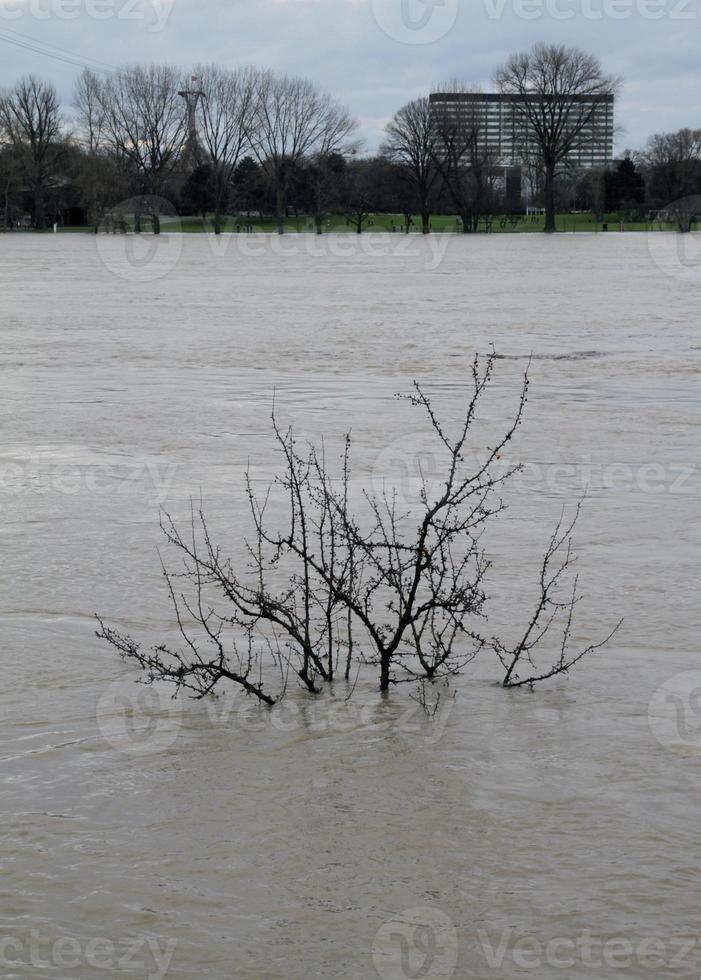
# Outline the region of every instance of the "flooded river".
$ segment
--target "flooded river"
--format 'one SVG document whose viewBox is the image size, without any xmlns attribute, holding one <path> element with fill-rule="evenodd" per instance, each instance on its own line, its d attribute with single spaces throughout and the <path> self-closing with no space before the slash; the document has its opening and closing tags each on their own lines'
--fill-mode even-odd
<svg viewBox="0 0 701 980">
<path fill-rule="evenodd" d="M 0 235 L 1 444 L 0 449 L 1 792 L 0 975 L 9 978 L 167 977 L 173 980 L 346 980 L 698 977 L 701 966 L 698 806 L 701 802 L 700 496 L 701 382 L 701 271 L 677 251 L 676 235 L 654 243 L 637 234 L 539 236 L 304 238 L 169 236 L 137 242 L 118 237 Z M 212 703 L 181 702 L 135 684 L 136 675 L 94 636 L 94 612 L 152 644 L 173 627 L 157 553 L 159 505 L 180 516 L 200 492 L 220 539 L 233 550 L 248 526 L 242 480 L 247 461 L 260 485 L 274 470 L 268 419 L 274 391 L 278 412 L 305 437 L 334 440 L 352 426 L 358 483 L 371 488 L 389 478 L 409 500 L 415 492 L 422 419 L 393 395 L 421 380 L 447 419 L 458 418 L 472 354 L 494 346 L 500 358 L 488 403 L 496 418 L 508 418 L 529 355 L 532 386 L 526 420 L 510 453 L 525 465 L 491 540 L 494 627 L 515 636 L 527 610 L 539 556 L 562 507 L 587 494 L 578 532 L 581 638 L 598 638 L 622 616 L 625 625 L 608 647 L 540 689 L 506 692 L 488 655 L 466 669 L 429 722 L 403 688 L 382 701 L 370 675 L 359 679 L 352 702 L 342 684 L 318 703 L 295 691 L 271 714 L 234 695 Z"/>
</svg>

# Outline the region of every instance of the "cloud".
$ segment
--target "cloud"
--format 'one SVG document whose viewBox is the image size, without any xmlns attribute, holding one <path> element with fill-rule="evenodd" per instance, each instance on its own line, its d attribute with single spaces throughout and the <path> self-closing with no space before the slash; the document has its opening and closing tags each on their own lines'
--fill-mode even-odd
<svg viewBox="0 0 701 980">
<path fill-rule="evenodd" d="M 162 60 L 188 67 L 198 61 L 265 64 L 290 73 L 307 75 L 349 106 L 359 118 L 368 149 L 377 148 L 385 122 L 401 105 L 450 77 L 459 77 L 488 89 L 495 67 L 510 53 L 542 39 L 574 45 L 597 53 L 610 73 L 623 76 L 625 83 L 618 107 L 617 122 L 626 129 L 621 145 L 641 145 L 652 131 L 687 125 L 701 126 L 696 92 L 701 49 L 697 0 L 653 0 L 616 0 L 171 0 L 0 0 L 0 85 L 8 85 L 27 70 L 53 79 L 67 104 L 79 69 L 8 42 L 13 30 L 85 60 L 94 59 L 111 64 Z"/>
</svg>

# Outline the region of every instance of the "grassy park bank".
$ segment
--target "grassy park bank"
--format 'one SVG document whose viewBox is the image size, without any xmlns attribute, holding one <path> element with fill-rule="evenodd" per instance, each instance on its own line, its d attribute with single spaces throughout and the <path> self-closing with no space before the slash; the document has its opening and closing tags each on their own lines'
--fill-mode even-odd
<svg viewBox="0 0 701 980">
<path fill-rule="evenodd" d="M 676 223 L 653 220 L 633 221 L 615 213 L 605 215 L 603 221 L 595 219 L 591 213 L 561 213 L 557 219 L 557 232 L 574 233 L 677 231 Z M 500 215 L 480 220 L 477 233 L 523 234 L 543 232 L 544 215 Z M 274 216 L 228 216 L 223 223 L 223 233 L 274 233 L 278 227 Z M 163 216 L 161 220 L 162 230 L 189 233 L 213 233 L 213 223 L 210 217 L 188 216 L 177 218 Z M 406 232 L 405 216 L 400 214 L 374 214 L 367 217 L 362 226 L 363 232 L 401 234 Z M 344 233 L 355 234 L 357 230 L 354 222 L 340 214 L 324 217 L 322 226 L 325 233 Z M 430 222 L 433 233 L 462 233 L 459 218 L 451 215 L 435 215 Z M 315 233 L 314 219 L 306 215 L 286 217 L 285 230 L 289 233 Z M 94 232 L 94 228 L 87 226 L 65 226 L 58 229 L 61 233 Z M 419 234 L 421 230 L 420 217 L 414 216 L 409 227 L 410 233 Z M 149 222 L 142 218 L 142 230 L 147 233 L 151 230 Z M 127 230 L 133 230 L 133 221 L 127 217 Z"/>
</svg>

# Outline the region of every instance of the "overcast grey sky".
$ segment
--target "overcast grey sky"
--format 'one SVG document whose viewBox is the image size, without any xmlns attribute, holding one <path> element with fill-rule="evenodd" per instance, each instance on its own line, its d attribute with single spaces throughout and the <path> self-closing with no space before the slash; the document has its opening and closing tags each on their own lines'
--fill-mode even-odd
<svg viewBox="0 0 701 980">
<path fill-rule="evenodd" d="M 701 125 L 699 102 L 699 64 L 701 52 L 701 0 L 0 0 L 0 36 L 22 43 L 27 37 L 72 53 L 82 60 L 95 59 L 110 66 L 143 61 L 168 61 L 185 67 L 206 59 L 228 65 L 253 63 L 308 76 L 343 100 L 360 120 L 367 151 L 377 149 L 385 123 L 405 101 L 428 91 L 443 79 L 457 77 L 489 89 L 494 68 L 510 53 L 542 40 L 575 45 L 598 54 L 608 72 L 622 76 L 624 83 L 617 110 L 617 123 L 622 129 L 617 148 L 641 146 L 651 132 Z M 5 86 L 29 70 L 53 80 L 66 104 L 70 103 L 72 85 L 80 69 L 0 39 L 0 85 Z"/>
</svg>

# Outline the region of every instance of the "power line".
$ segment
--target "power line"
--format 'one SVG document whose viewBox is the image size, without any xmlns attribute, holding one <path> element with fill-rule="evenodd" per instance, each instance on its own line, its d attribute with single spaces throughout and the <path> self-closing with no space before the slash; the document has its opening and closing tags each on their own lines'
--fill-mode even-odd
<svg viewBox="0 0 701 980">
<path fill-rule="evenodd" d="M 45 42 L 41 42 L 8 28 L 1 28 L 0 33 L 0 40 L 23 49 L 28 50 L 73 66 L 108 73 L 115 70 L 112 66 L 94 59 L 82 59 L 77 55 L 67 50 Z M 6 33 L 12 33 L 15 37 L 8 37 Z"/>
<path fill-rule="evenodd" d="M 0 31 L 0 41 L 63 63 L 74 67 L 86 69 L 104 74 L 109 74 L 117 69 L 106 63 L 91 59 L 83 59 L 78 55 L 63 48 L 45 42 L 41 42 L 26 35 L 21 34 L 13 29 L 3 27 Z"/>
<path fill-rule="evenodd" d="M 74 52 L 60 46 L 36 39 L 9 27 L 0 27 L 0 33 L 14 35 L 14 38 L 2 38 L 10 43 L 19 43 L 36 48 L 38 52 L 51 57 L 54 53 L 75 62 L 80 66 L 87 67 L 92 65 L 101 70 L 110 71 L 116 70 L 115 66 L 96 59 L 83 59 Z"/>
</svg>

